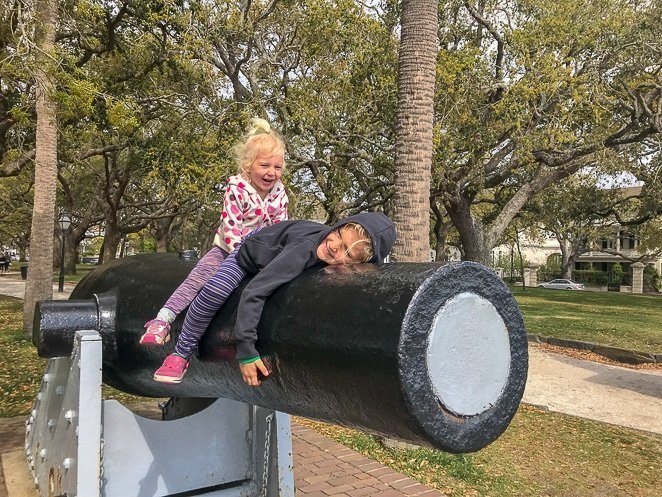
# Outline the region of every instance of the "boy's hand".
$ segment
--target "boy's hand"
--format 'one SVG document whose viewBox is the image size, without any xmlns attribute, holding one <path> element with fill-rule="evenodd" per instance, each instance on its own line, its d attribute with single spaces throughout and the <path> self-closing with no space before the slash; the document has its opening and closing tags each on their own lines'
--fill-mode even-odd
<svg viewBox="0 0 662 497">
<path fill-rule="evenodd" d="M 258 386 L 262 383 L 259 377 L 259 372 L 265 377 L 269 376 L 269 372 L 261 359 L 255 361 L 247 364 L 240 364 L 240 368 L 244 382 L 250 386 Z"/>
</svg>

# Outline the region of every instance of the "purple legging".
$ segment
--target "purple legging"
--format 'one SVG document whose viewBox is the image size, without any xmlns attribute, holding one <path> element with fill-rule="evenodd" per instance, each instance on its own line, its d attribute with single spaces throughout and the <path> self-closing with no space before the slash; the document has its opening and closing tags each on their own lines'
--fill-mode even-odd
<svg viewBox="0 0 662 497">
<path fill-rule="evenodd" d="M 169 298 L 164 306 L 176 315 L 180 314 L 186 307 L 190 305 L 203 287 L 216 273 L 227 256 L 226 252 L 215 245 L 211 250 L 200 259 L 197 264 L 186 278 Z"/>
<path fill-rule="evenodd" d="M 246 276 L 245 271 L 236 263 L 236 254 L 240 247 L 236 247 L 226 258 L 215 273 L 203 287 L 194 299 L 187 311 L 183 326 L 175 347 L 175 352 L 184 357 L 189 357 L 197 345 L 212 319 L 230 295 L 239 285 Z"/>
</svg>

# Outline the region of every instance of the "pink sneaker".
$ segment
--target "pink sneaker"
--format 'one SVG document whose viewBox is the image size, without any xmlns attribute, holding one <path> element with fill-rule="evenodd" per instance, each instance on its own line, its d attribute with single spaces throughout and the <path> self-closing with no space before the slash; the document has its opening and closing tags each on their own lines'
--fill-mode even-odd
<svg viewBox="0 0 662 497">
<path fill-rule="evenodd" d="M 154 380 L 159 382 L 168 383 L 180 383 L 185 374 L 190 363 L 184 358 L 175 354 L 170 354 L 165 360 L 163 364 L 154 374 Z"/>
<path fill-rule="evenodd" d="M 139 343 L 145 345 L 163 345 L 170 341 L 170 323 L 159 319 L 154 319 L 147 322 L 144 326 L 147 330 L 141 338 Z"/>
</svg>

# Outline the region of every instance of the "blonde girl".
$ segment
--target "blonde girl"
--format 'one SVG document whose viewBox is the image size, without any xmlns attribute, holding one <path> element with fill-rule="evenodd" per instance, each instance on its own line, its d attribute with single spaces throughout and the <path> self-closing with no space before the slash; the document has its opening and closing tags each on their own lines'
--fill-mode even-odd
<svg viewBox="0 0 662 497">
<path fill-rule="evenodd" d="M 170 297 L 155 318 L 145 324 L 146 331 L 139 341 L 145 345 L 163 345 L 169 341 L 171 324 L 179 314 L 191 304 L 204 286 L 218 271 L 230 253 L 241 245 L 243 239 L 255 230 L 287 219 L 288 199 L 281 177 L 283 171 L 285 146 L 282 137 L 263 119 L 255 118 L 250 121 L 250 126 L 244 139 L 233 148 L 240 173 L 229 178 L 225 189 L 224 204 L 220 225 L 217 229 L 212 249 L 201 259 L 185 280 Z M 180 355 L 188 356 L 197 343 L 193 343 L 185 336 L 180 336 L 176 349 Z"/>
</svg>

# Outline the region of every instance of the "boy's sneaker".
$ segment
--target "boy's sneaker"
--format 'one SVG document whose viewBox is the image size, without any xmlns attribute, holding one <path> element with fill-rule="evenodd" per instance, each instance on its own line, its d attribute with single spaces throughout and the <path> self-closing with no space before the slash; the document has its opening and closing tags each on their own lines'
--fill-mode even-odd
<svg viewBox="0 0 662 497">
<path fill-rule="evenodd" d="M 170 354 L 165 360 L 163 364 L 154 374 L 154 380 L 159 382 L 168 383 L 180 383 L 190 363 L 184 358 L 175 354 Z"/>
<path fill-rule="evenodd" d="M 147 322 L 144 326 L 147 330 L 141 338 L 139 343 L 145 345 L 163 345 L 169 341 L 170 341 L 170 323 L 166 321 L 158 319 L 154 319 Z"/>
</svg>

